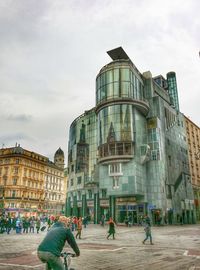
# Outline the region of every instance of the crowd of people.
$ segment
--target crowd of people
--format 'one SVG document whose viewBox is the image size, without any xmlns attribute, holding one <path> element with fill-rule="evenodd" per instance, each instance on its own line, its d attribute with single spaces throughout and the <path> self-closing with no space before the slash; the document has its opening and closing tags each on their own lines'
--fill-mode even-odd
<svg viewBox="0 0 200 270">
<path fill-rule="evenodd" d="M 62 261 L 60 258 L 62 250 L 66 241 L 69 242 L 68 243 L 75 252 L 76 256 L 80 256 L 80 251 L 76 242 L 75 238 L 81 239 L 82 235 L 82 227 L 86 228 L 89 222 L 89 217 L 76 217 L 54 216 L 50 216 L 34 217 L 22 217 L 0 216 L 0 233 L 5 233 L 10 234 L 11 230 L 15 230 L 16 234 L 38 233 L 45 230 L 47 231 L 44 238 L 40 244 L 38 248 L 38 257 L 42 262 L 46 263 L 46 269 L 64 269 Z M 111 216 L 107 222 L 103 214 L 100 221 L 101 227 L 108 223 L 108 230 L 106 238 L 108 239 L 112 236 L 113 241 L 115 239 L 116 227 L 117 225 Z M 150 219 L 147 215 L 143 219 L 142 225 L 144 225 L 145 239 L 141 242 L 144 244 L 149 239 L 151 244 L 153 244 L 152 240 Z M 128 224 L 125 225 L 129 226 Z"/>
<path fill-rule="evenodd" d="M 15 230 L 16 234 L 31 233 L 38 233 L 45 230 L 49 231 L 52 226 L 59 220 L 59 216 L 55 216 L 51 215 L 52 216 L 33 217 L 35 216 L 29 217 L 20 217 L 0 216 L 0 234 L 5 233 L 10 234 L 11 230 Z M 73 232 L 76 239 L 78 238 L 81 239 L 82 233 L 82 227 L 86 228 L 89 223 L 90 218 L 87 216 L 83 218 L 74 216 L 67 218 L 67 227 Z M 113 240 L 114 238 L 115 240 L 116 224 L 111 217 L 107 222 L 104 215 L 102 215 L 100 221 L 101 227 L 108 223 L 108 231 L 107 240 L 111 235 Z M 151 243 L 152 243 L 151 229 L 150 220 L 148 216 L 144 216 L 142 220 L 142 224 L 145 229 L 146 237 L 143 243 L 149 238 Z M 125 225 L 129 227 L 129 224 L 125 221 Z"/>
<path fill-rule="evenodd" d="M 39 232 L 41 228 L 41 224 L 45 223 L 45 219 L 33 217 L 21 217 L 23 218 L 17 217 L 5 216 L 1 216 L 0 219 L 0 232 L 1 234 L 5 232 L 8 234 L 10 234 L 11 230 L 15 230 L 17 234 L 28 233 L 39 233 Z"/>
<path fill-rule="evenodd" d="M 36 216 L 29 217 L 23 216 L 25 217 L 15 217 L 2 215 L 1 217 L 0 215 L 0 234 L 5 233 L 10 234 L 11 230 L 14 230 L 17 234 L 30 233 L 39 233 L 41 229 L 42 231 L 46 229 L 48 231 L 51 227 L 52 225 L 58 221 L 59 217 L 60 216 L 56 216 L 50 215 L 51 216 L 34 217 Z M 79 237 L 79 240 L 81 237 L 82 225 L 85 229 L 86 228 L 89 222 L 89 217 L 87 217 L 87 216 L 83 218 L 79 217 L 80 218 L 73 216 L 75 217 L 69 217 L 68 220 L 68 226 L 71 230 L 72 231 L 77 231 L 76 238 Z"/>
</svg>

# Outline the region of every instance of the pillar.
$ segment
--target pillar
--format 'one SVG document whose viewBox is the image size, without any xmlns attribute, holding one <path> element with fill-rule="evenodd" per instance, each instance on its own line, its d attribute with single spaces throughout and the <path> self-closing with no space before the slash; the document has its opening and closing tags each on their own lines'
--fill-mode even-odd
<svg viewBox="0 0 200 270">
<path fill-rule="evenodd" d="M 77 203 L 77 196 L 75 196 L 77 195 L 73 196 L 73 214 L 72 212 L 73 216 L 76 216 L 77 218 L 78 214 Z"/>
<path fill-rule="evenodd" d="M 115 219 L 115 208 L 116 208 L 115 204 L 116 200 L 114 196 L 109 196 L 109 211 L 110 217 L 112 217 L 114 221 Z"/>
<path fill-rule="evenodd" d="M 100 192 L 94 194 L 94 224 L 98 224 L 100 219 L 100 204 L 99 197 L 99 193 Z"/>
<path fill-rule="evenodd" d="M 87 205 L 86 198 L 86 194 L 83 194 L 82 197 L 82 217 L 88 216 L 87 215 Z"/>
<path fill-rule="evenodd" d="M 65 213 L 66 216 L 71 216 L 71 201 L 70 197 L 67 197 L 66 200 Z"/>
</svg>

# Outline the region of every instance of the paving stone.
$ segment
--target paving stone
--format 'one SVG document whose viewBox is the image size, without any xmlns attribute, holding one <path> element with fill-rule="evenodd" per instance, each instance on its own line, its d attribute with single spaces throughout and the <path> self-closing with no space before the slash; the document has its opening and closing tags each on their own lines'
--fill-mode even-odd
<svg viewBox="0 0 200 270">
<path fill-rule="evenodd" d="M 117 227 L 116 240 L 106 239 L 108 227 L 106 225 L 103 229 L 100 225 L 94 225 L 90 224 L 87 228 L 83 230 L 83 239 L 77 241 L 81 251 L 81 256 L 77 258 L 73 258 L 71 266 L 77 270 L 140 270 L 196 270 L 200 269 L 200 253 L 199 249 L 200 237 L 200 225 L 166 226 L 156 227 L 152 227 L 153 240 L 154 246 L 147 242 L 143 246 L 144 232 L 143 227 Z M 26 270 L 30 269 L 39 270 L 45 269 L 45 265 L 40 262 L 37 257 L 37 247 L 44 237 L 47 232 L 42 232 L 39 234 L 27 234 L 17 235 L 13 230 L 10 235 L 4 234 L 0 236 L 0 270 Z"/>
</svg>

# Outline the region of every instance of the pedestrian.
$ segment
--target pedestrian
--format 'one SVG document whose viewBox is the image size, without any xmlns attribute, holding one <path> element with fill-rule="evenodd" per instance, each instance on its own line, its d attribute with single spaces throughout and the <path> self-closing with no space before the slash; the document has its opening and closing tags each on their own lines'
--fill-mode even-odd
<svg viewBox="0 0 200 270">
<path fill-rule="evenodd" d="M 80 216 L 79 219 L 77 221 L 77 229 L 76 240 L 79 235 L 79 239 L 81 239 L 82 225 L 82 219 Z"/>
<path fill-rule="evenodd" d="M 37 218 L 36 223 L 36 229 L 38 235 L 41 225 L 41 223 L 40 218 Z"/>
<path fill-rule="evenodd" d="M 128 217 L 126 215 L 124 222 L 127 227 L 128 227 Z"/>
<path fill-rule="evenodd" d="M 146 223 L 145 226 L 144 230 L 146 235 L 146 238 L 144 239 L 142 243 L 145 244 L 146 240 L 149 238 L 150 240 L 150 244 L 153 245 L 151 231 L 151 227 L 150 223 Z"/>
<path fill-rule="evenodd" d="M 28 233 L 28 228 L 29 230 L 30 224 L 28 218 L 25 217 L 23 220 L 23 233 Z"/>
<path fill-rule="evenodd" d="M 16 234 L 21 234 L 22 228 L 22 222 L 20 218 L 18 217 L 16 221 Z"/>
<path fill-rule="evenodd" d="M 33 232 L 34 234 L 35 225 L 35 221 L 33 217 L 30 219 L 30 233 Z"/>
<path fill-rule="evenodd" d="M 52 216 L 48 218 L 47 223 L 48 226 L 47 231 L 49 231 L 53 223 L 53 219 Z"/>
<path fill-rule="evenodd" d="M 88 223 L 87 218 L 87 217 L 86 215 L 83 219 L 83 224 L 85 229 L 86 228 Z"/>
<path fill-rule="evenodd" d="M 7 217 L 6 220 L 6 230 L 7 234 L 9 234 L 12 228 L 12 219 L 9 217 Z"/>
<path fill-rule="evenodd" d="M 37 252 L 38 258 L 44 263 L 46 263 L 46 269 L 50 270 L 51 269 L 55 269 L 64 270 L 64 267 L 62 259 L 60 257 L 66 241 L 67 241 L 76 254 L 76 256 L 80 256 L 80 251 L 75 240 L 73 235 L 70 229 L 68 228 L 67 227 L 68 221 L 67 217 L 63 216 L 60 216 L 58 222 L 54 223 L 50 230 L 47 233 L 45 237 L 38 247 Z"/>
<path fill-rule="evenodd" d="M 104 228 L 105 222 L 105 216 L 103 214 L 101 217 L 101 226 L 103 226 Z"/>
<path fill-rule="evenodd" d="M 109 227 L 107 239 L 109 239 L 109 238 L 112 234 L 114 240 L 115 238 L 115 227 L 116 225 L 112 218 L 110 217 L 108 224 L 109 224 Z"/>
<path fill-rule="evenodd" d="M 74 225 L 74 229 L 76 232 L 78 225 L 78 217 L 75 216 L 73 220 Z"/>
</svg>

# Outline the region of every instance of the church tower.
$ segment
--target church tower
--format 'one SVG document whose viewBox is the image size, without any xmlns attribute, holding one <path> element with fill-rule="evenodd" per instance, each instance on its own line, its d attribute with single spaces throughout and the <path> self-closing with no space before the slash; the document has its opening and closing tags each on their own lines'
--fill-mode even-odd
<svg viewBox="0 0 200 270">
<path fill-rule="evenodd" d="M 54 161 L 55 165 L 63 169 L 64 169 L 64 154 L 63 150 L 59 147 L 59 148 L 55 153 L 54 157 Z"/>
</svg>

